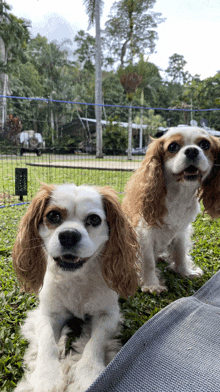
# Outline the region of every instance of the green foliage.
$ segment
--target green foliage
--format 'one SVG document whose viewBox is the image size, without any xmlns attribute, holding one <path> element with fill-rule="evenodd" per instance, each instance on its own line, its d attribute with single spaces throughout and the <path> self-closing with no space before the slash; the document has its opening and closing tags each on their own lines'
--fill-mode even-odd
<svg viewBox="0 0 220 392">
<path fill-rule="evenodd" d="M 45 91 L 44 92 L 44 96 L 51 99 L 51 93 L 55 97 L 58 90 L 60 90 L 60 82 L 66 66 L 67 68 L 70 64 L 67 58 L 67 50 L 65 46 L 69 44 L 69 40 L 65 40 L 60 44 L 55 41 L 49 43 L 45 37 L 42 37 L 38 34 L 35 38 L 31 40 L 29 46 L 28 44 L 27 53 L 29 60 L 34 66 L 37 70 L 39 75 L 42 77 L 41 81 L 43 82 Z"/>
<path fill-rule="evenodd" d="M 107 72 L 109 73 L 104 73 L 102 87 L 104 103 L 106 104 L 113 105 L 125 105 L 127 104 L 126 99 L 126 95 L 122 86 L 119 81 L 119 77 L 117 73 L 111 72 Z M 120 118 L 120 121 L 127 121 L 127 109 L 119 107 L 105 107 L 106 115 L 111 118 L 116 117 Z"/>
<path fill-rule="evenodd" d="M 24 86 L 28 87 L 35 97 L 39 97 L 44 95 L 44 88 L 41 83 L 41 79 L 39 73 L 31 62 L 28 62 L 24 64 L 20 64 L 18 78 L 19 81 L 23 83 Z"/>
<path fill-rule="evenodd" d="M 21 208 L 11 207 L 11 211 L 1 211 L 0 238 L 0 310 L 0 321 L 1 325 L 0 336 L 0 387 L 1 391 L 10 392 L 14 389 L 20 377 L 22 370 L 22 358 L 27 344 L 20 334 L 20 326 L 28 310 L 33 308 L 36 303 L 36 297 L 21 293 L 13 270 L 11 256 L 10 256 L 13 244 L 15 240 L 17 227 L 20 220 L 27 208 L 27 206 L 21 206 Z"/>
<path fill-rule="evenodd" d="M 40 102 L 15 99 L 7 100 L 7 112 L 20 117 L 24 130 L 32 129 L 41 133 L 49 146 L 57 146 L 64 142 L 61 137 L 63 129 L 80 117 L 95 118 L 95 111 L 93 106 L 85 106 L 55 103 L 49 101 L 52 99 L 93 103 L 95 99 L 95 37 L 82 30 L 77 32 L 74 40 L 78 47 L 73 54 L 78 55 L 78 60 L 74 62 L 70 61 L 69 53 L 71 49 L 70 42 L 66 40 L 60 43 L 55 41 L 49 43 L 47 38 L 38 35 L 31 39 L 28 30 L 29 22 L 10 13 L 10 8 L 6 3 L 5 8 L 1 5 L 0 12 L 3 18 L 0 28 L 0 34 L 4 41 L 6 52 L 6 59 L 0 59 L 0 70 L 9 74 L 9 88 L 13 96 L 34 97 L 48 98 L 48 102 Z M 154 51 L 157 36 L 156 31 L 157 25 L 163 21 L 160 14 L 152 11 L 156 0 L 119 0 L 113 4 L 102 38 L 102 86 L 104 103 L 112 105 L 134 105 L 139 106 L 173 108 L 190 108 L 192 103 L 193 108 L 204 109 L 220 107 L 220 77 L 218 73 L 213 77 L 202 81 L 196 74 L 193 78 L 185 69 L 186 63 L 184 57 L 176 53 L 171 56 L 167 74 L 171 81 L 162 80 L 157 66 L 146 60 L 146 54 Z M 190 112 L 156 111 L 155 115 L 160 114 L 166 120 L 168 125 L 175 126 L 181 123 L 189 123 L 191 116 Z M 119 81 L 121 74 L 135 72 L 142 77 L 141 82 L 134 92 L 126 93 Z M 205 117 L 208 121 L 208 126 L 220 130 L 220 121 L 219 112 L 194 113 L 192 117 L 198 121 Z M 103 117 L 119 117 L 121 121 L 128 121 L 128 109 L 107 107 L 103 109 Z M 95 2 L 87 0 L 85 4 L 92 21 Z M 118 71 L 110 70 L 114 62 L 122 65 Z M 69 135 L 76 140 L 75 135 Z"/>
<path fill-rule="evenodd" d="M 94 24 L 95 16 L 95 0 L 84 0 L 83 2 L 86 8 L 86 12 L 89 18 L 89 27 L 90 27 Z M 100 14 L 102 14 L 102 11 L 104 4 L 103 0 L 99 0 Z"/>
<path fill-rule="evenodd" d="M 187 104 L 191 106 L 191 103 L 194 109 L 201 109 L 220 108 L 220 74 L 218 73 L 213 77 L 211 77 L 204 80 L 203 81 L 199 79 L 198 75 L 196 75 L 189 81 L 185 85 L 182 94 L 182 100 Z M 208 122 L 208 126 L 217 129 L 215 130 L 220 130 L 220 124 L 219 111 L 213 111 L 209 112 L 197 112 L 193 113 L 193 118 L 199 123 L 202 118 L 206 118 Z"/>
<path fill-rule="evenodd" d="M 151 11 L 156 1 L 154 0 L 120 0 L 113 3 L 110 13 L 109 18 L 105 24 L 105 35 L 112 54 L 120 62 L 121 68 L 125 64 L 132 61 L 135 57 L 141 53 L 146 53 L 146 51 L 153 54 L 155 47 L 155 42 L 157 38 L 157 34 L 155 30 L 158 24 L 164 21 L 161 17 L 161 13 L 156 13 Z"/>
<path fill-rule="evenodd" d="M 218 73 L 213 77 L 208 78 L 203 81 L 203 82 L 199 84 L 197 92 L 198 106 L 203 109 L 210 108 L 220 108 L 220 73 Z M 207 112 L 205 113 L 205 117 L 207 118 L 209 126 L 212 127 L 217 128 L 215 129 L 220 130 L 220 120 L 219 111 L 215 111 L 211 112 Z M 204 117 L 204 112 L 203 115 Z"/>
<path fill-rule="evenodd" d="M 166 121 L 164 121 L 162 116 L 158 114 L 155 115 L 155 111 L 152 109 L 151 108 L 148 112 L 148 116 L 143 116 L 142 120 L 143 122 L 143 124 L 145 124 L 148 126 L 146 131 L 145 132 L 145 145 L 147 145 L 149 141 L 149 135 L 154 136 L 158 130 L 159 127 L 163 127 L 166 128 L 167 126 Z M 136 122 L 134 123 L 140 124 L 141 120 L 141 119 L 140 115 L 137 115 L 134 120 Z"/>
<path fill-rule="evenodd" d="M 3 72 L 12 73 L 13 68 L 15 63 L 19 60 L 24 58 L 24 51 L 26 47 L 27 43 L 30 38 L 30 33 L 29 35 L 28 27 L 30 27 L 30 23 L 26 20 L 22 18 L 18 18 L 12 14 L 7 11 L 11 10 L 9 5 L 5 4 L 6 12 L 0 10 L 2 15 L 2 19 L 0 25 L 0 35 L 4 43 L 5 51 L 5 55 L 3 54 L 4 57 L 0 59 L 2 62 L 0 64 L 0 70 L 2 69 Z M 3 7 L 3 5 L 0 6 Z"/>
<path fill-rule="evenodd" d="M 103 144 L 104 150 L 106 154 L 111 153 L 113 153 L 117 155 L 123 152 L 127 147 L 128 139 L 127 130 L 124 128 L 120 127 L 120 124 L 113 124 L 113 121 L 120 121 L 118 117 L 114 117 L 116 118 L 111 118 L 107 120 L 110 122 L 105 128 L 103 132 Z"/>
<path fill-rule="evenodd" d="M 166 71 L 169 77 L 171 78 L 172 82 L 177 83 L 183 84 L 187 82 L 190 76 L 188 72 L 189 71 L 184 71 L 184 68 L 187 63 L 185 60 L 183 55 L 180 55 L 176 53 L 173 54 L 173 55 L 169 57 L 169 65 Z"/>
<path fill-rule="evenodd" d="M 144 60 L 144 56 L 141 52 L 139 60 L 137 63 L 137 73 L 141 75 L 142 75 L 143 79 L 142 82 L 141 87 L 144 87 L 145 85 L 150 83 L 151 81 L 157 79 L 155 80 L 161 81 L 161 78 L 158 67 L 154 64 L 148 61 L 149 60 Z"/>
<path fill-rule="evenodd" d="M 78 31 L 74 39 L 74 42 L 76 42 L 78 47 L 74 52 L 75 56 L 76 54 L 78 58 L 78 60 L 82 66 L 92 72 L 94 72 L 95 68 L 94 63 L 95 65 L 95 38 L 89 34 L 82 30 L 81 30 L 79 31 Z"/>
</svg>

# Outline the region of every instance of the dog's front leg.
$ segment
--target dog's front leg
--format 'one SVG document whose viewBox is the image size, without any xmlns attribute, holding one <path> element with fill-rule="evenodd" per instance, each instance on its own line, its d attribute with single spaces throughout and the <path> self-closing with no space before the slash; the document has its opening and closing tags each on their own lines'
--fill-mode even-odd
<svg viewBox="0 0 220 392">
<path fill-rule="evenodd" d="M 110 312 L 103 312 L 96 315 L 92 316 L 92 328 L 91 337 L 85 347 L 83 352 L 82 357 L 76 365 L 74 373 L 74 389 L 69 388 L 67 391 L 78 391 L 82 392 L 89 388 L 89 387 L 101 373 L 105 368 L 105 361 L 106 347 L 107 341 L 111 338 L 116 334 L 119 321 L 120 320 L 119 311 L 117 313 L 114 308 L 114 311 Z"/>
<path fill-rule="evenodd" d="M 55 392 L 62 391 L 65 385 L 61 368 L 59 360 L 59 356 L 57 343 L 59 339 L 61 330 L 63 325 L 63 319 L 53 316 L 42 315 L 41 312 L 36 320 L 35 330 L 35 334 L 38 347 L 37 352 L 37 362 L 35 371 L 31 374 L 30 381 L 34 392 Z"/>
<path fill-rule="evenodd" d="M 160 293 L 165 290 L 166 290 L 166 286 L 161 282 L 159 280 L 157 276 L 156 269 L 156 259 L 154 249 L 154 237 L 152 233 L 152 229 L 138 229 L 137 232 L 139 239 L 141 251 L 140 262 L 141 269 L 139 279 L 139 284 L 143 292 L 147 292 L 154 293 L 152 292 Z"/>
<path fill-rule="evenodd" d="M 187 230 L 173 240 L 170 246 L 170 257 L 171 261 L 170 268 L 182 276 L 188 276 L 189 278 L 193 278 L 202 276 L 203 272 L 199 267 L 194 265 L 193 261 L 188 253 L 189 249 L 190 239 L 189 233 L 190 235 L 190 226 Z"/>
</svg>

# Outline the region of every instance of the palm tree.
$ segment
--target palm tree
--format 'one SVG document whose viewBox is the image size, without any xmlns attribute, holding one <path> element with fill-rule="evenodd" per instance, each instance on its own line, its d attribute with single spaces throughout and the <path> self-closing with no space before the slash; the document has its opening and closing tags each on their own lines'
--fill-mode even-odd
<svg viewBox="0 0 220 392">
<path fill-rule="evenodd" d="M 102 0 L 83 0 L 86 7 L 86 11 L 89 18 L 89 26 L 93 25 L 95 19 L 96 39 L 96 43 L 95 66 L 95 101 L 96 107 L 95 105 L 96 125 L 96 158 L 103 158 L 102 145 L 102 128 L 101 124 L 102 104 L 102 82 L 101 59 L 101 47 L 100 24 L 100 17 L 101 11 L 103 4 Z"/>
</svg>

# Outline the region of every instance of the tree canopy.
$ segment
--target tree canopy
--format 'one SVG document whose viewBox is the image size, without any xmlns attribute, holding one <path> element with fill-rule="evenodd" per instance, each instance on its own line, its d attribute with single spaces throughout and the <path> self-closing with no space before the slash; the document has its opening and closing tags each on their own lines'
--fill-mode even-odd
<svg viewBox="0 0 220 392">
<path fill-rule="evenodd" d="M 158 35 L 156 31 L 157 25 L 165 20 L 161 17 L 161 13 L 157 13 L 152 11 L 154 5 L 157 0 L 120 0 L 115 2 L 111 8 L 110 14 L 105 26 L 105 35 L 108 40 L 108 44 L 112 53 L 116 60 L 120 61 L 120 66 L 122 67 L 127 63 L 131 61 L 131 58 L 137 58 L 142 53 L 150 54 L 154 52 Z"/>
</svg>

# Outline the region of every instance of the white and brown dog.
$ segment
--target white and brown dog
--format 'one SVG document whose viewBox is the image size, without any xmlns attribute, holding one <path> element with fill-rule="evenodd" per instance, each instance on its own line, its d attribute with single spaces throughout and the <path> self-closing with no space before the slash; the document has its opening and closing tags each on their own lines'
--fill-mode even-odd
<svg viewBox="0 0 220 392">
<path fill-rule="evenodd" d="M 68 391 L 83 391 L 87 389 L 105 367 L 105 353 L 107 342 L 113 337 L 117 330 L 120 318 L 118 300 L 118 293 L 126 297 L 135 293 L 137 285 L 137 277 L 135 265 L 138 251 L 138 245 L 135 232 L 124 214 L 114 191 L 109 187 L 103 187 L 77 186 L 73 184 L 68 184 L 56 186 L 43 184 L 40 191 L 36 195 L 20 223 L 18 234 L 13 251 L 14 268 L 23 287 L 26 291 L 39 293 L 39 303 L 38 308 L 30 312 L 23 329 L 36 357 L 26 384 L 28 391 L 41 392 L 64 391 L 66 386 L 58 355 L 58 342 L 65 323 L 74 316 L 83 320 L 89 315 L 91 320 L 91 336 L 85 346 L 80 359 L 74 369 L 74 377 L 72 388 L 68 387 Z"/>
<path fill-rule="evenodd" d="M 167 133 L 160 138 L 151 142 L 141 166 L 132 176 L 126 186 L 124 199 L 122 203 L 123 209 L 130 218 L 137 232 L 141 248 L 141 269 L 140 284 L 142 291 L 155 292 L 159 293 L 167 288 L 159 279 L 156 273 L 156 260 L 161 253 L 168 253 L 171 267 L 179 274 L 193 278 L 202 275 L 202 270 L 194 265 L 188 253 L 190 241 L 191 222 L 195 220 L 199 210 L 199 200 L 203 200 L 204 207 L 213 219 L 220 216 L 220 182 L 219 167 L 220 143 L 218 139 L 212 136 L 202 128 L 182 126 L 169 129 Z"/>
</svg>

